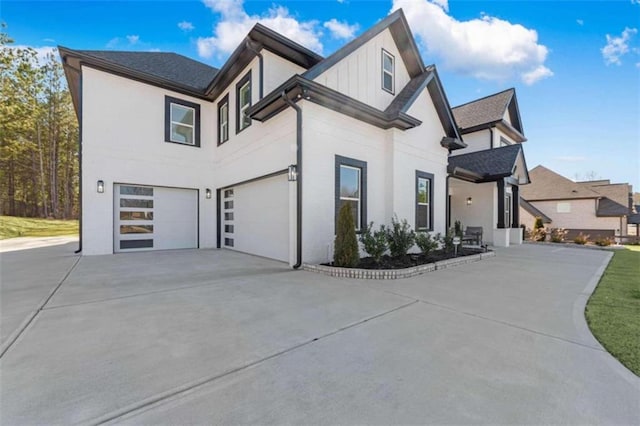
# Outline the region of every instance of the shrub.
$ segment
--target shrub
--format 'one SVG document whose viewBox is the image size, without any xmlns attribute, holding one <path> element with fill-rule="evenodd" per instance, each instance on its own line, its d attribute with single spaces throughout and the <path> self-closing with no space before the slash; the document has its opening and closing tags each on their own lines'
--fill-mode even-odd
<svg viewBox="0 0 640 426">
<path fill-rule="evenodd" d="M 586 235 L 582 233 L 579 233 L 574 239 L 574 243 L 581 245 L 585 245 L 589 240 L 589 235 Z"/>
<path fill-rule="evenodd" d="M 545 241 L 547 233 L 547 231 L 543 228 L 537 228 L 530 232 L 530 237 L 532 241 Z"/>
<path fill-rule="evenodd" d="M 437 237 L 433 238 L 429 233 L 425 232 L 421 232 L 416 234 L 415 241 L 416 244 L 419 248 L 422 254 L 426 256 L 430 254 L 433 250 L 437 249 L 439 244 Z"/>
<path fill-rule="evenodd" d="M 461 221 L 458 220 L 454 222 L 454 235 L 462 238 L 463 234 L 462 225 Z"/>
<path fill-rule="evenodd" d="M 599 246 L 604 247 L 610 246 L 613 242 L 611 238 L 605 237 L 598 237 L 594 242 L 595 244 Z"/>
<path fill-rule="evenodd" d="M 381 225 L 379 230 L 372 232 L 373 222 L 371 222 L 367 228 L 360 234 L 360 241 L 363 245 L 363 248 L 366 253 L 373 258 L 376 263 L 379 263 L 383 255 L 386 251 L 388 247 L 387 238 L 387 233 L 384 225 Z"/>
<path fill-rule="evenodd" d="M 355 267 L 359 261 L 359 251 L 352 211 L 350 204 L 345 203 L 341 208 L 339 212 L 334 247 L 334 265 L 341 267 Z"/>
<path fill-rule="evenodd" d="M 389 250 L 392 257 L 401 257 L 406 256 L 407 252 L 415 244 L 415 232 L 411 228 L 406 219 L 399 221 L 395 215 L 392 219 L 392 226 L 386 230 Z"/>
<path fill-rule="evenodd" d="M 442 245 L 445 252 L 450 252 L 454 251 L 454 246 L 453 241 L 454 235 L 453 230 L 450 229 L 444 236 L 441 236 L 441 234 L 438 234 L 438 238 Z"/>
<path fill-rule="evenodd" d="M 550 233 L 552 237 L 550 237 L 552 242 L 559 243 L 564 242 L 568 231 L 567 231 L 563 228 L 552 228 Z"/>
<path fill-rule="evenodd" d="M 540 229 L 544 228 L 544 224 L 542 218 L 540 217 L 536 217 L 535 220 L 534 226 L 534 230 Z"/>
</svg>

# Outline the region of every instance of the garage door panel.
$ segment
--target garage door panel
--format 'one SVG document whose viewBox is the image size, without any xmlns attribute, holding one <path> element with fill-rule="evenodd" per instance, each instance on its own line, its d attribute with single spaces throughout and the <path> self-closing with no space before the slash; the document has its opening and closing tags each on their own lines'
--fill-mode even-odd
<svg viewBox="0 0 640 426">
<path fill-rule="evenodd" d="M 114 252 L 122 252 L 146 250 L 196 248 L 198 244 L 198 190 L 146 186 L 140 185 L 127 185 L 115 184 L 114 189 Z"/>
<path fill-rule="evenodd" d="M 222 228 L 224 246 L 240 251 L 283 261 L 289 261 L 289 183 L 285 174 L 232 188 L 232 193 L 223 192 L 227 196 L 223 201 Z M 224 220 L 232 216 L 234 220 Z"/>
</svg>

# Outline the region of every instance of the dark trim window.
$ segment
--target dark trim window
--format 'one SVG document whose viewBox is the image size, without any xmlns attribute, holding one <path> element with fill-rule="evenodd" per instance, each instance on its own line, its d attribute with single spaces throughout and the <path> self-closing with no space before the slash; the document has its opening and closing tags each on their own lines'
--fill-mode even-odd
<svg viewBox="0 0 640 426">
<path fill-rule="evenodd" d="M 218 104 L 218 145 L 219 145 L 229 140 L 229 106 L 228 93 Z"/>
<path fill-rule="evenodd" d="M 416 194 L 416 220 L 415 229 L 419 231 L 433 231 L 433 182 L 434 176 L 433 174 L 420 171 L 416 171 L 416 184 L 415 188 Z"/>
<path fill-rule="evenodd" d="M 336 155 L 335 158 L 335 221 L 337 227 L 337 220 L 340 209 L 344 203 L 351 203 L 356 231 L 367 225 L 367 163 L 362 161 Z"/>
<path fill-rule="evenodd" d="M 383 49 L 382 50 L 381 58 L 382 62 L 381 74 L 382 82 L 382 88 L 389 93 L 394 94 L 395 86 L 395 60 L 394 56 L 390 53 Z"/>
<path fill-rule="evenodd" d="M 251 125 L 251 119 L 245 115 L 246 111 L 251 105 L 251 88 L 252 84 L 251 75 L 251 70 L 236 84 L 236 135 Z"/>
<path fill-rule="evenodd" d="M 168 96 L 165 96 L 165 141 L 168 142 L 200 147 L 200 105 L 198 104 Z"/>
</svg>

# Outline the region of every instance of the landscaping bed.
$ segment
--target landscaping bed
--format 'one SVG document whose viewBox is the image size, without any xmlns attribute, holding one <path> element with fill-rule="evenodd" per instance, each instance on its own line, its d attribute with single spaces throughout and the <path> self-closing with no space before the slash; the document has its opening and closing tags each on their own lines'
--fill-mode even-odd
<svg viewBox="0 0 640 426">
<path fill-rule="evenodd" d="M 452 252 L 447 252 L 443 250 L 437 250 L 427 255 L 419 254 L 411 254 L 401 257 L 393 257 L 386 255 L 381 258 L 380 262 L 376 262 L 372 257 L 368 257 L 360 258 L 359 263 L 353 268 L 364 269 L 374 269 L 379 270 L 383 269 L 387 270 L 402 269 L 436 262 L 451 259 L 458 257 L 462 257 L 481 253 L 484 250 L 480 249 L 463 248 L 458 250 L 457 256 Z M 324 266 L 334 266 L 333 262 L 321 264 Z"/>
</svg>

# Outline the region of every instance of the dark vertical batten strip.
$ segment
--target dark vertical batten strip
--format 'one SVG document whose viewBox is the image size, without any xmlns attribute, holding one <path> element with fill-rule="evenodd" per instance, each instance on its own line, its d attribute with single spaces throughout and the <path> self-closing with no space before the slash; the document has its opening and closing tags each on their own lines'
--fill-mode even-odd
<svg viewBox="0 0 640 426">
<path fill-rule="evenodd" d="M 498 179 L 497 183 L 496 181 L 498 192 L 498 215 L 497 228 L 501 229 L 505 228 L 505 183 L 504 179 Z"/>
</svg>

